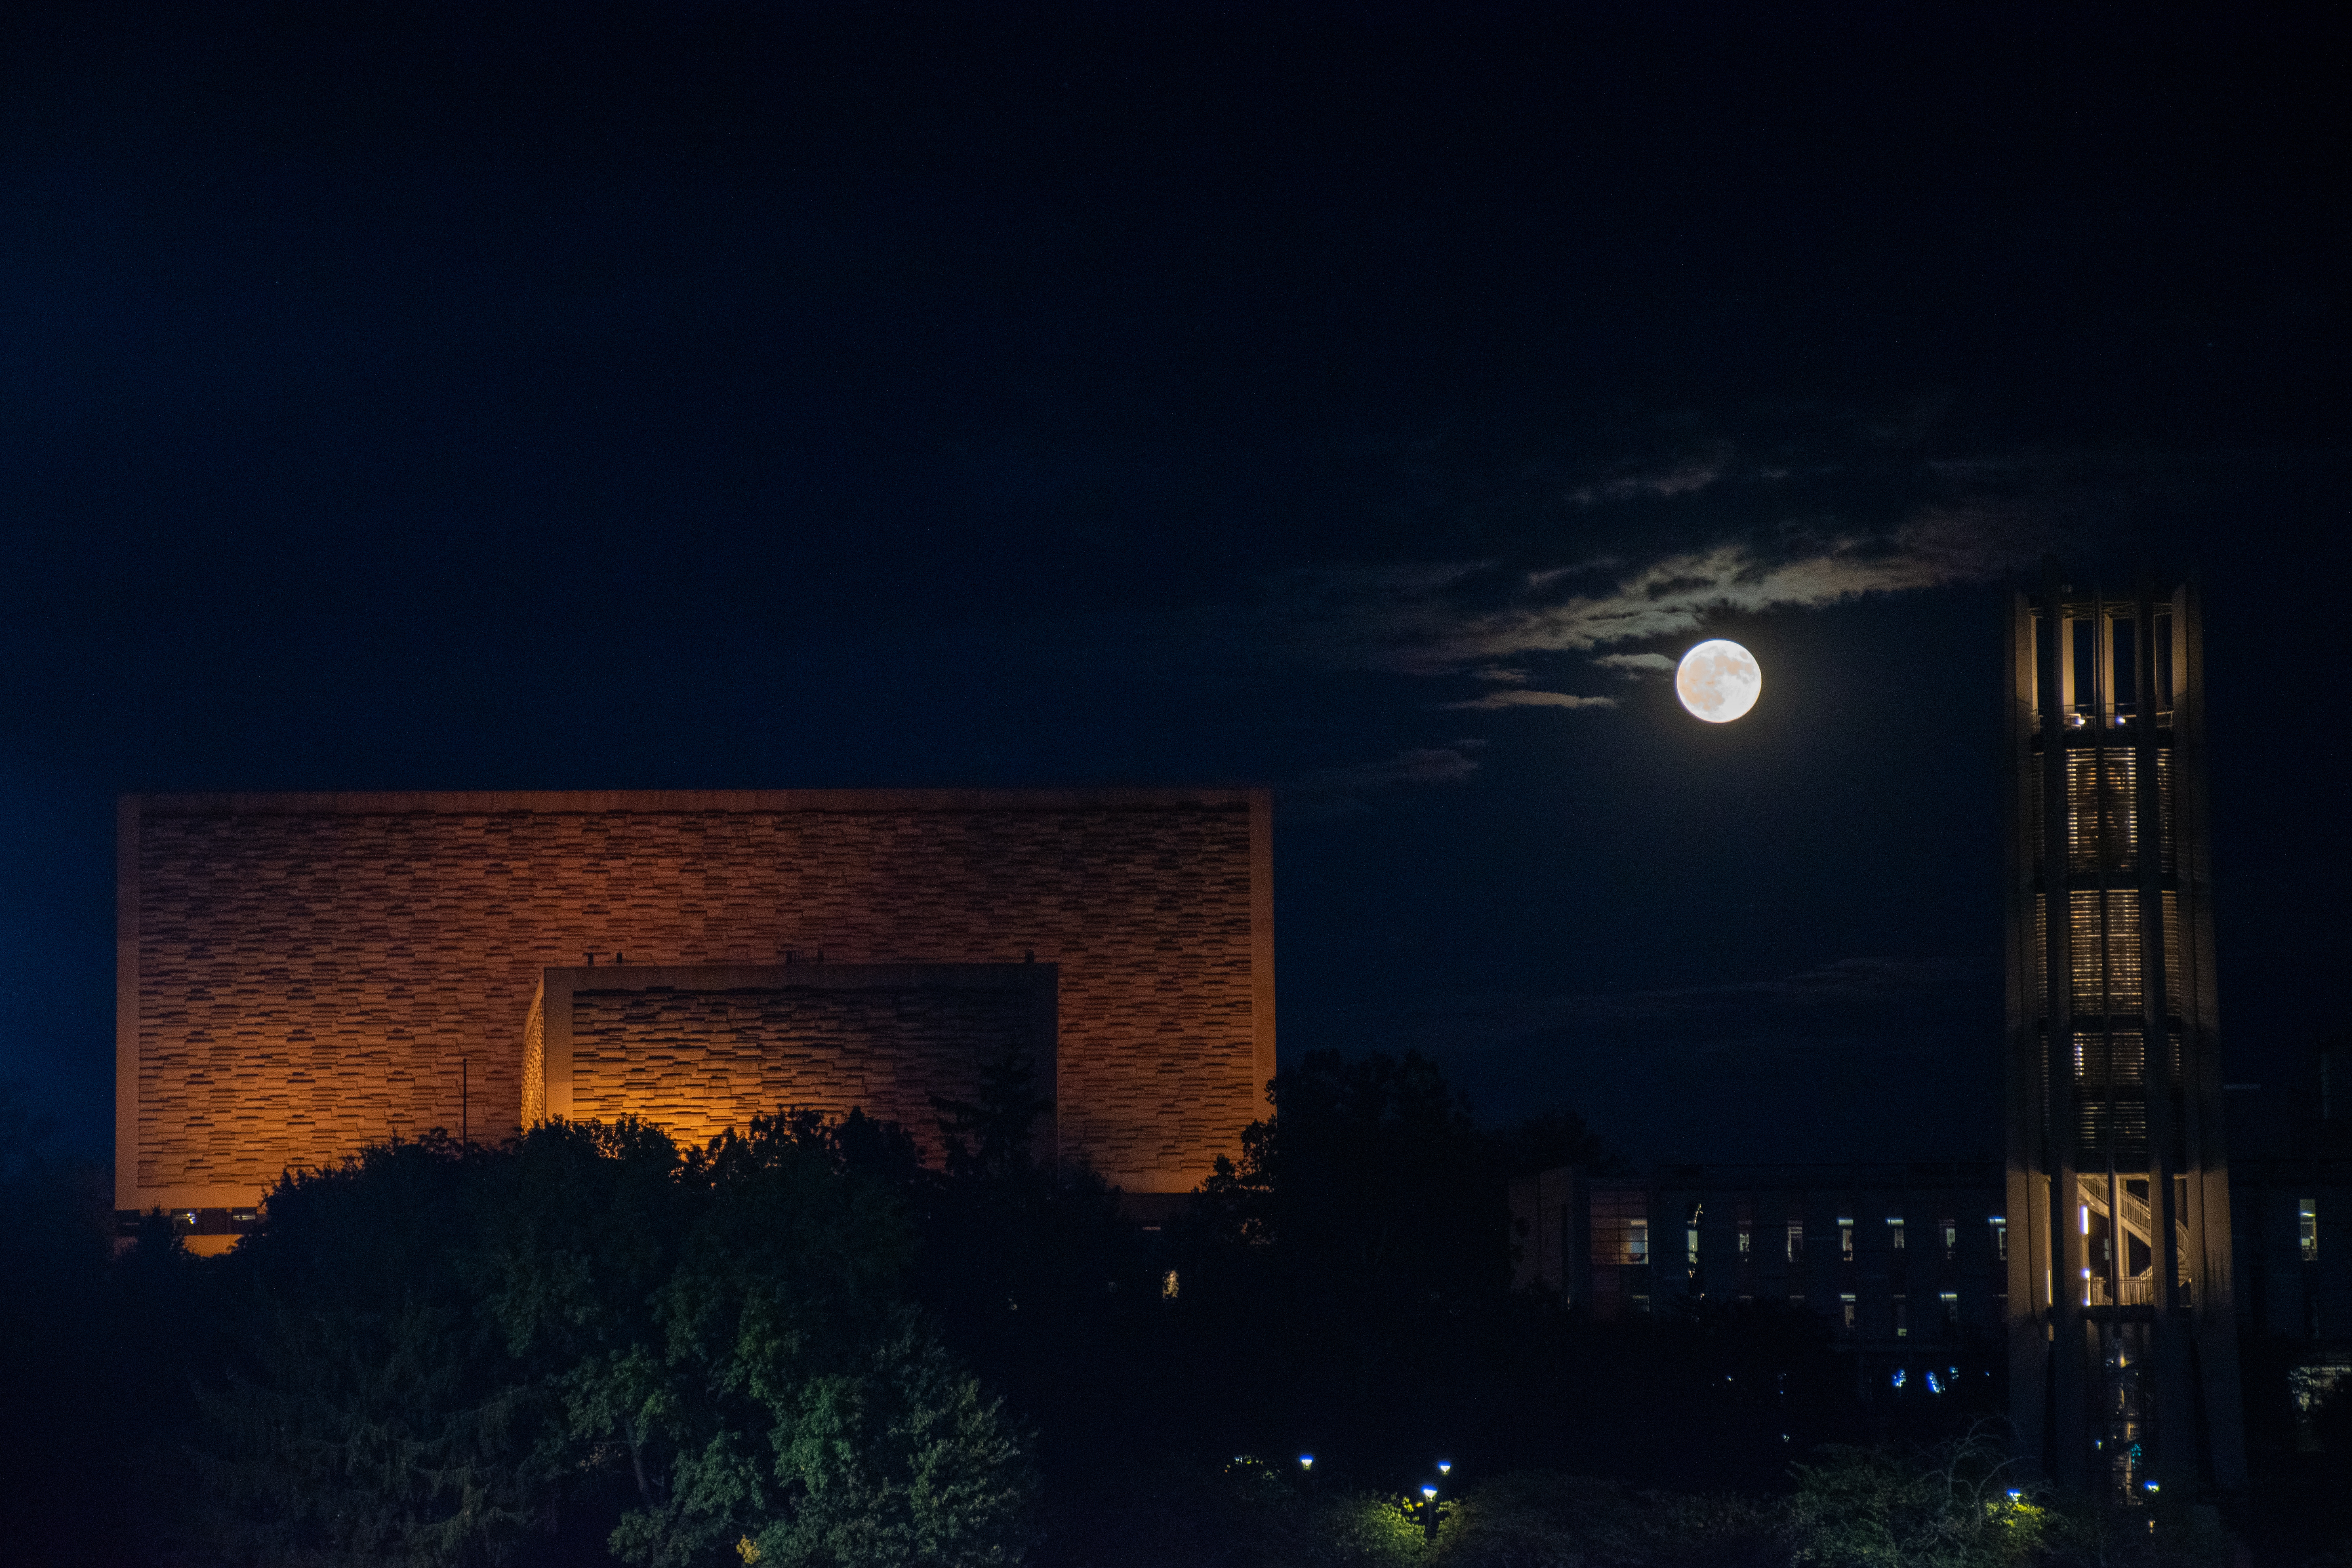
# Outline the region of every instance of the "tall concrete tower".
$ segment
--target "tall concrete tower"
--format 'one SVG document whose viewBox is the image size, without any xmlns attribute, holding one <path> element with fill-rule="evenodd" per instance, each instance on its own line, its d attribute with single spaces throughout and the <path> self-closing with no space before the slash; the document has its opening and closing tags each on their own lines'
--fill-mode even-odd
<svg viewBox="0 0 2352 1568">
<path fill-rule="evenodd" d="M 2152 580 L 2116 598 L 2063 584 L 2049 563 L 2039 596 L 2015 595 L 2008 659 L 2007 1183 L 2011 1412 L 2025 1447 L 2053 1477 L 2136 1503 L 2158 1486 L 2172 1495 L 2245 1486 L 2213 958 L 2200 625 L 2193 586 L 2159 595 Z"/>
</svg>

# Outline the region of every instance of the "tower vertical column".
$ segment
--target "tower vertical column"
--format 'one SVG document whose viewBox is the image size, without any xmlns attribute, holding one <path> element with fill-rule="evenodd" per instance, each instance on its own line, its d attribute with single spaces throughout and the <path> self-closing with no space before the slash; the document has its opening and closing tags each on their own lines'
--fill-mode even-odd
<svg viewBox="0 0 2352 1568">
<path fill-rule="evenodd" d="M 2247 1485 L 2232 1273 L 2231 1234 L 2218 1023 L 2213 989 L 2215 964 L 2210 889 L 2210 824 L 2204 751 L 2207 734 L 2200 603 L 2194 584 L 2184 584 L 2173 598 L 2174 703 L 2173 750 L 2177 916 L 2182 973 L 2179 984 L 2184 1117 L 2189 1140 L 2183 1164 L 2192 1227 L 2193 1322 L 2212 1478 L 2218 1487 L 2237 1491 Z"/>
<path fill-rule="evenodd" d="M 2048 1256 L 2047 1168 L 2041 1156 L 2046 1116 L 2045 1054 L 2035 1000 L 2042 956 L 2034 925 L 2039 847 L 2033 827 L 2043 783 L 2032 764 L 2038 731 L 2044 746 L 2057 721 L 2042 669 L 2052 660 L 2041 655 L 2033 602 L 2021 590 L 2011 594 L 2005 716 L 2010 761 L 2004 814 L 2007 831 L 2006 983 L 2008 1009 L 2005 1111 L 2006 1173 L 2005 1194 L 2009 1406 L 2021 1457 L 2037 1465 L 2042 1459 L 2051 1357 L 2042 1259 Z"/>
<path fill-rule="evenodd" d="M 2134 839 L 2141 986 L 2140 1011 L 2148 1141 L 2147 1180 L 2154 1319 L 2150 1337 L 2158 1415 L 2154 1472 L 2162 1484 L 2180 1489 L 2193 1486 L 2198 1475 L 2190 1337 L 2184 1332 L 2174 1174 L 2180 1167 L 2181 1131 L 2176 1112 L 2175 1048 L 2170 1026 L 2164 911 L 2164 823 L 2158 766 L 2159 738 L 2155 721 L 2154 587 L 2144 575 L 2135 596 Z"/>
<path fill-rule="evenodd" d="M 2089 1344 L 2078 1284 L 2083 1247 L 2077 1218 L 2079 1111 L 2074 1065 L 2074 1016 L 2070 831 L 2074 825 L 2067 773 L 2076 683 L 2073 631 L 2054 561 L 2045 563 L 2044 622 L 2049 630 L 2053 656 L 2041 671 L 2043 721 L 2041 781 L 2043 801 L 2041 858 L 2045 985 L 2042 1078 L 2045 1087 L 2041 1168 L 2046 1174 L 2047 1245 L 2040 1258 L 2050 1368 L 2047 1467 L 2063 1481 L 2084 1480 Z"/>
</svg>

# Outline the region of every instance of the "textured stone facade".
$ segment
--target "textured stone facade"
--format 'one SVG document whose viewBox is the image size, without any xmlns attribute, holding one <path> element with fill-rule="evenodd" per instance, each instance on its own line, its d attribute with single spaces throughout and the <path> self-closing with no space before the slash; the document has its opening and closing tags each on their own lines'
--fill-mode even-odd
<svg viewBox="0 0 2352 1568">
<path fill-rule="evenodd" d="M 1274 1058 L 1271 902 L 1267 800 L 1255 792 L 883 792 L 131 797 L 121 805 L 118 946 L 118 1205 L 247 1204 L 287 1166 L 327 1163 L 374 1139 L 459 1126 L 461 1081 L 475 1137 L 513 1132 L 522 1101 L 526 1016 L 549 969 L 625 956 L 629 965 L 778 964 L 793 954 L 836 964 L 1054 964 L 1058 977 L 1056 1094 L 1061 1146 L 1136 1191 L 1189 1188 L 1262 1108 Z"/>
</svg>

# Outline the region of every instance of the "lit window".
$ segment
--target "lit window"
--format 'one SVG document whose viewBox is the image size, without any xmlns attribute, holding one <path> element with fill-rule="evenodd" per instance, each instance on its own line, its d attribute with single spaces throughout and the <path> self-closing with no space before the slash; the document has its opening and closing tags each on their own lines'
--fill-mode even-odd
<svg viewBox="0 0 2352 1568">
<path fill-rule="evenodd" d="M 1847 1293 L 1840 1295 L 1843 1328 L 1849 1333 L 1855 1329 L 1857 1318 L 1856 1296 Z"/>
<path fill-rule="evenodd" d="M 1940 1292 L 1939 1298 L 1944 1321 L 1948 1327 L 1958 1328 L 1959 1321 L 1959 1302 L 1958 1293 L 1951 1291 Z"/>
<path fill-rule="evenodd" d="M 1648 1262 L 1647 1194 L 1640 1189 L 1604 1188 L 1591 1192 L 1590 1211 L 1591 1263 L 1601 1266 L 1641 1265 Z"/>
<path fill-rule="evenodd" d="M 2005 1261 L 2007 1257 L 2005 1217 L 1994 1216 L 1988 1221 L 1994 1252 L 1997 1259 Z"/>
<path fill-rule="evenodd" d="M 1887 1221 L 1891 1247 L 1895 1250 L 1905 1250 L 1906 1244 L 1906 1220 L 1899 1217 L 1889 1217 Z"/>
<path fill-rule="evenodd" d="M 2315 1261 L 2318 1250 L 2318 1239 L 2315 1199 L 2306 1198 L 2298 1201 L 2298 1230 L 2302 1257 L 2306 1261 Z"/>
<path fill-rule="evenodd" d="M 1703 1205 L 1696 1203 L 1689 1205 L 1686 1219 L 1685 1239 L 1686 1267 L 1694 1272 L 1700 1267 L 1700 1223 L 1703 1217 Z"/>
<path fill-rule="evenodd" d="M 1955 1220 L 1947 1218 L 1940 1221 L 1943 1250 L 1946 1260 L 1949 1261 L 1956 1255 L 1957 1247 L 1958 1226 Z"/>
<path fill-rule="evenodd" d="M 1178 1272 L 1172 1268 L 1164 1272 L 1161 1283 L 1161 1296 L 1163 1300 L 1172 1300 L 1178 1298 L 1180 1291 L 1180 1281 Z"/>
<path fill-rule="evenodd" d="M 1840 1229 L 1842 1258 L 1850 1263 L 1854 1258 L 1854 1224 L 1851 1217 L 1841 1217 L 1837 1222 Z"/>
<path fill-rule="evenodd" d="M 1803 1251 L 1803 1228 L 1801 1224 L 1790 1223 L 1786 1228 L 1787 1258 L 1792 1262 L 1801 1261 Z"/>
<path fill-rule="evenodd" d="M 1752 1247 L 1752 1227 L 1747 1225 L 1742 1225 L 1737 1234 L 1737 1245 L 1739 1255 L 1744 1258 L 1751 1255 Z"/>
<path fill-rule="evenodd" d="M 1905 1296 L 1897 1295 L 1893 1298 L 1895 1333 L 1896 1338 L 1907 1338 L 1907 1307 Z"/>
</svg>

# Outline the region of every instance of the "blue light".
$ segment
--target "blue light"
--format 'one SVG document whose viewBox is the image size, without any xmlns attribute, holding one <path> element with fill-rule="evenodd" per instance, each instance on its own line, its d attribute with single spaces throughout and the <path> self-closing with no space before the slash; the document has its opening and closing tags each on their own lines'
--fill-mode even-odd
<svg viewBox="0 0 2352 1568">
<path fill-rule="evenodd" d="M 1433 1499 L 1437 1494 L 1438 1489 L 1433 1485 L 1425 1485 L 1421 1489 L 1424 1499 Z"/>
<path fill-rule="evenodd" d="M 1301 1453 L 1298 1457 L 1298 1461 L 1303 1468 L 1310 1468 L 1315 1461 L 1315 1456 L 1311 1453 Z"/>
<path fill-rule="evenodd" d="M 1943 1392 L 1943 1386 L 1934 1373 L 1929 1370 L 1925 1375 L 1927 1385 L 1931 1394 L 1939 1394 Z"/>
<path fill-rule="evenodd" d="M 1905 1369 L 1896 1368 L 1892 1374 L 1892 1384 L 1894 1387 L 1899 1389 L 1906 1385 L 1906 1373 Z"/>
</svg>

